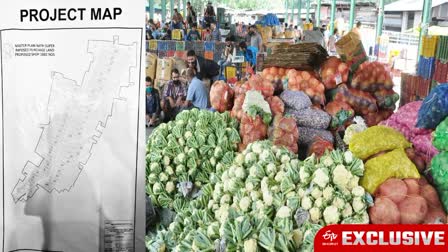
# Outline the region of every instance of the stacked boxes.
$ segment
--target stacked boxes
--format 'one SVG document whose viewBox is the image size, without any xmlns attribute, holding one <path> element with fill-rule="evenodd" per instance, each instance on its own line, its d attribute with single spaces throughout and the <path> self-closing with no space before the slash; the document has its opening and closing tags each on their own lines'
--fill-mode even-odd
<svg viewBox="0 0 448 252">
<path fill-rule="evenodd" d="M 432 79 L 433 75 L 434 75 L 435 63 L 435 58 L 436 52 L 438 48 L 437 44 L 438 38 L 437 36 L 424 36 L 422 39 L 422 47 L 417 69 L 417 74 L 421 77 L 426 80 Z"/>
<path fill-rule="evenodd" d="M 434 77 L 433 79 L 439 83 L 447 83 L 448 81 L 448 36 L 440 36 L 438 40 L 437 50 L 436 53 L 435 72 Z"/>
</svg>

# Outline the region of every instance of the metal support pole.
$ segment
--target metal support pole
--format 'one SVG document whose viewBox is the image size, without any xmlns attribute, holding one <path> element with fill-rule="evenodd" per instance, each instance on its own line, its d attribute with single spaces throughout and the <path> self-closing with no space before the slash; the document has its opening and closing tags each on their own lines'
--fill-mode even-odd
<svg viewBox="0 0 448 252">
<path fill-rule="evenodd" d="M 316 11 L 315 15 L 316 19 L 316 27 L 320 27 L 321 11 L 321 0 L 317 0 L 317 3 L 315 11 Z"/>
<path fill-rule="evenodd" d="M 334 29 L 334 25 L 336 9 L 336 0 L 332 0 L 331 4 L 331 8 L 330 23 L 330 35 L 333 35 Z"/>
<path fill-rule="evenodd" d="M 294 26 L 295 14 L 295 9 L 294 0 L 292 0 L 291 8 L 292 10 L 292 23 Z"/>
<path fill-rule="evenodd" d="M 309 22 L 310 8 L 310 0 L 306 0 L 306 22 Z"/>
<path fill-rule="evenodd" d="M 175 9 L 174 4 L 174 0 L 170 0 L 170 17 L 169 15 L 170 21 L 172 19 L 174 12 L 174 7 Z"/>
<path fill-rule="evenodd" d="M 417 61 L 419 60 L 419 56 L 421 52 L 422 46 L 422 38 L 428 34 L 428 28 L 432 18 L 432 0 L 424 0 L 423 6 L 422 19 L 420 27 L 419 40 L 418 53 L 417 57 Z"/>
<path fill-rule="evenodd" d="M 356 0 L 351 0 L 350 7 L 350 13 L 349 26 L 349 30 L 353 30 L 352 29 L 354 25 L 355 14 Z"/>
<path fill-rule="evenodd" d="M 380 46 L 380 40 L 382 33 L 383 24 L 384 14 L 384 0 L 379 0 L 378 13 L 377 23 L 376 32 L 376 37 L 375 41 L 376 45 L 375 48 L 377 52 L 377 60 L 379 56 Z"/>
<path fill-rule="evenodd" d="M 289 0 L 285 0 L 285 8 L 286 10 L 285 19 L 284 23 L 288 23 L 289 19 L 289 11 L 288 6 L 289 8 L 288 4 Z"/>
<path fill-rule="evenodd" d="M 302 27 L 303 29 L 302 15 L 301 17 L 302 13 L 302 0 L 298 0 L 298 26 Z"/>
<path fill-rule="evenodd" d="M 166 14 L 167 10 L 166 5 L 167 4 L 166 0 L 161 0 L 162 17 L 162 26 L 166 21 L 166 16 L 167 12 Z"/>
<path fill-rule="evenodd" d="M 187 0 L 183 0 L 183 16 L 185 20 L 187 13 L 186 9 L 187 5 L 186 7 L 187 3 L 186 5 Z"/>
<path fill-rule="evenodd" d="M 154 0 L 148 0 L 149 6 L 149 17 L 150 19 L 154 19 L 154 11 L 155 7 Z"/>
</svg>

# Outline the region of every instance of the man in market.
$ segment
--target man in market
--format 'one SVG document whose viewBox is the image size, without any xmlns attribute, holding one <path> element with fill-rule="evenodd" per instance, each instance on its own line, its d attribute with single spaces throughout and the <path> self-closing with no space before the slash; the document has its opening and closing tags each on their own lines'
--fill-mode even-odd
<svg viewBox="0 0 448 252">
<path fill-rule="evenodd" d="M 190 41 L 197 41 L 201 40 L 201 36 L 198 30 L 197 29 L 197 25 L 198 24 L 194 23 L 191 28 L 191 29 L 188 34 L 187 36 L 187 40 Z"/>
<path fill-rule="evenodd" d="M 174 13 L 172 19 L 172 29 L 182 29 L 183 19 L 182 15 L 178 12 L 177 7 L 175 10 L 174 8 Z"/>
<path fill-rule="evenodd" d="M 222 75 L 222 72 L 225 67 L 231 64 L 233 56 L 237 55 L 236 54 L 236 49 L 234 45 L 235 39 L 235 37 L 233 36 L 228 36 L 225 41 L 226 47 L 223 54 L 223 58 L 217 63 L 220 65 L 220 75 Z"/>
<path fill-rule="evenodd" d="M 153 81 L 151 77 L 147 76 L 146 79 L 146 127 L 151 127 L 155 125 L 157 120 L 157 117 L 160 113 L 160 98 L 158 90 L 154 88 Z"/>
<path fill-rule="evenodd" d="M 211 31 L 211 38 L 212 40 L 210 41 L 220 42 L 221 40 L 221 35 L 220 31 L 217 27 L 216 23 L 214 22 L 213 21 L 210 25 Z"/>
<path fill-rule="evenodd" d="M 333 32 L 333 35 L 330 36 L 328 41 L 327 48 L 328 52 L 330 56 L 334 56 L 337 55 L 336 48 L 336 43 L 339 39 L 338 29 L 336 27 Z"/>
<path fill-rule="evenodd" d="M 190 108 L 207 109 L 209 106 L 209 93 L 202 81 L 197 78 L 194 69 L 190 68 L 186 70 L 186 76 L 189 84 L 188 87 L 187 95 L 186 100 L 184 104 L 184 107 L 188 109 Z"/>
<path fill-rule="evenodd" d="M 250 46 L 257 48 L 258 53 L 259 52 L 263 52 L 263 41 L 261 35 L 259 34 L 255 25 L 251 26 L 250 26 L 247 39 L 246 40 L 247 44 Z"/>
<path fill-rule="evenodd" d="M 177 69 L 173 69 L 171 73 L 171 79 L 166 85 L 163 92 L 163 98 L 162 96 L 161 106 L 165 116 L 164 120 L 167 121 L 174 119 L 177 114 L 182 110 L 185 100 L 187 93 L 187 89 L 185 85 L 180 81 L 180 74 Z"/>
<path fill-rule="evenodd" d="M 196 76 L 199 80 L 204 81 L 204 78 L 210 79 L 213 82 L 219 79 L 219 74 L 220 66 L 215 62 L 211 60 L 205 59 L 203 57 L 197 56 L 194 50 L 191 50 L 187 52 L 187 64 L 188 68 L 195 70 L 196 74 Z"/>
<path fill-rule="evenodd" d="M 196 22 L 197 18 L 196 13 L 193 8 L 190 2 L 187 2 L 187 15 L 186 20 L 189 28 L 192 29 L 193 26 Z"/>
<path fill-rule="evenodd" d="M 209 25 L 213 22 L 216 22 L 216 15 L 213 7 L 211 2 L 208 2 L 207 6 L 206 6 L 204 14 L 205 25 L 208 29 Z"/>
<path fill-rule="evenodd" d="M 256 62 L 257 48 L 256 48 L 252 46 L 247 46 L 246 42 L 242 41 L 239 45 L 240 50 L 242 51 L 245 58 L 245 61 L 249 63 L 251 68 L 255 70 Z"/>
</svg>

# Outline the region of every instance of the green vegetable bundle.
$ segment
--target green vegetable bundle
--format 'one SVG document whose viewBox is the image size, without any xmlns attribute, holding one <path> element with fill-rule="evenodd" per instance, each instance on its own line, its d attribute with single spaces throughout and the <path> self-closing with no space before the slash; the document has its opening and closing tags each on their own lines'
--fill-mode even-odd
<svg viewBox="0 0 448 252">
<path fill-rule="evenodd" d="M 146 184 L 146 191 L 151 198 L 154 205 L 167 208 L 171 208 L 178 212 L 186 205 L 185 197 L 191 197 L 194 192 L 198 192 L 202 185 L 216 181 L 216 171 L 223 165 L 232 163 L 240 138 L 237 128 L 238 124 L 236 120 L 230 117 L 228 112 L 222 113 L 193 109 L 188 111 L 184 111 L 177 115 L 176 120 L 161 125 L 156 128 L 148 141 L 146 159 L 147 163 L 146 172 L 147 177 Z M 179 185 L 183 182 L 191 182 L 191 184 Z"/>
</svg>

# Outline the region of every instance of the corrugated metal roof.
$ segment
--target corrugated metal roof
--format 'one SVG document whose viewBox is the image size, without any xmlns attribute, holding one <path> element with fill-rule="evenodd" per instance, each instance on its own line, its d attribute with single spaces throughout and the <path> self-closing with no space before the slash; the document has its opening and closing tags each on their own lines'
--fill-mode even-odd
<svg viewBox="0 0 448 252">
<path fill-rule="evenodd" d="M 394 11 L 422 11 L 423 7 L 423 0 L 401 0 L 396 2 L 389 4 L 385 6 L 385 11 L 389 12 Z M 432 3 L 432 7 L 436 7 L 445 3 L 448 3 L 448 0 L 433 0 Z"/>
</svg>

